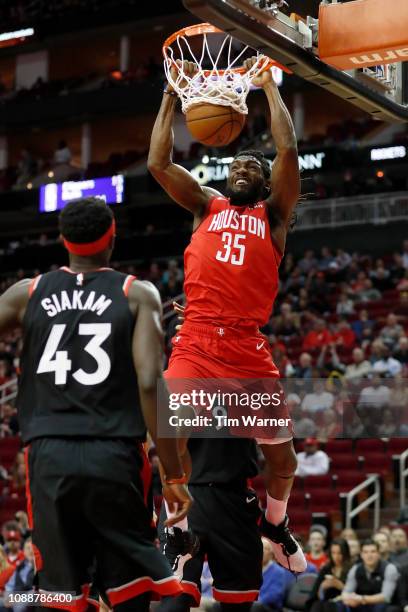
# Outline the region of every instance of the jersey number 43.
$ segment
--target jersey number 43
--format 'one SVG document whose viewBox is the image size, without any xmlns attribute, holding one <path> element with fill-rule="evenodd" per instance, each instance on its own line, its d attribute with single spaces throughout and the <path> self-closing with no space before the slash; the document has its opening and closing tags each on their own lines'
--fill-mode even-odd
<svg viewBox="0 0 408 612">
<path fill-rule="evenodd" d="M 94 385 L 102 383 L 109 375 L 111 368 L 111 362 L 109 356 L 106 351 L 101 348 L 102 343 L 111 335 L 111 323 L 95 323 L 87 324 L 81 323 L 78 328 L 78 334 L 81 336 L 91 336 L 91 338 L 83 349 L 94 358 L 97 366 L 95 371 L 88 373 L 81 368 L 76 370 L 72 373 L 72 377 L 78 382 L 83 385 Z M 64 350 L 57 350 L 66 328 L 66 324 L 55 324 L 52 328 L 38 366 L 37 374 L 55 372 L 55 385 L 65 385 L 67 381 L 68 372 L 71 372 L 73 368 L 72 362 L 68 355 L 68 351 Z"/>
</svg>

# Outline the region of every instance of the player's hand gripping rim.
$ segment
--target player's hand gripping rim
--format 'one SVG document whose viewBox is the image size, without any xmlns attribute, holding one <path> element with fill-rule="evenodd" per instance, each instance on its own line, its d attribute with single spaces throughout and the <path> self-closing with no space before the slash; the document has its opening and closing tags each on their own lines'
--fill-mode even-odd
<svg viewBox="0 0 408 612">
<path fill-rule="evenodd" d="M 186 517 L 193 503 L 193 499 L 189 492 L 188 488 L 186 484 L 163 484 L 163 496 L 167 502 L 169 511 L 172 515 L 171 518 L 166 519 L 165 524 L 166 527 L 170 527 L 181 520 Z"/>
<path fill-rule="evenodd" d="M 186 60 L 182 61 L 178 59 L 176 62 L 173 62 L 170 71 L 171 80 L 178 85 L 179 88 L 184 88 L 188 83 L 187 79 L 183 78 L 178 82 L 179 76 L 180 73 L 185 75 L 191 80 L 198 72 L 198 67 L 196 63 Z M 169 80 L 166 87 L 166 91 L 169 93 L 176 91 Z"/>
</svg>

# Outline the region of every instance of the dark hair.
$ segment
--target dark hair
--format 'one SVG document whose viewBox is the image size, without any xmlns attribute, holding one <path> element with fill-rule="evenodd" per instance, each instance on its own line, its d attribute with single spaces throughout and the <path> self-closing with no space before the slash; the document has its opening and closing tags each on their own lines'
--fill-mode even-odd
<svg viewBox="0 0 408 612">
<path fill-rule="evenodd" d="M 343 565 L 350 563 L 350 552 L 348 543 L 345 539 L 341 538 L 337 538 L 337 539 L 332 540 L 329 551 L 330 561 L 333 565 L 333 561 L 331 555 L 331 548 L 334 544 L 335 545 L 339 546 L 342 556 L 343 561 Z"/>
<path fill-rule="evenodd" d="M 81 244 L 95 241 L 102 237 L 112 224 L 113 214 L 111 210 L 101 198 L 89 197 L 71 201 L 61 212 L 59 218 L 59 228 L 62 236 L 70 242 Z"/>
<path fill-rule="evenodd" d="M 374 546 L 379 552 L 379 544 L 372 539 L 370 538 L 363 540 L 363 542 L 361 544 L 361 552 L 365 546 Z"/>
<path fill-rule="evenodd" d="M 264 176 L 265 180 L 270 180 L 271 174 L 271 169 L 270 164 L 266 158 L 263 152 L 259 150 L 244 150 L 239 152 L 234 156 L 233 161 L 242 157 L 250 156 L 256 158 L 260 162 Z"/>
</svg>

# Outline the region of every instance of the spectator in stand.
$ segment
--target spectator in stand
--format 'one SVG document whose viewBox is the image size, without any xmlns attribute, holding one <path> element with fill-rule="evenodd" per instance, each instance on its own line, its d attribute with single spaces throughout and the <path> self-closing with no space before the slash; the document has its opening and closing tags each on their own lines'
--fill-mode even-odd
<svg viewBox="0 0 408 612">
<path fill-rule="evenodd" d="M 338 266 L 341 270 L 348 267 L 351 263 L 352 259 L 351 255 L 346 252 L 342 249 L 338 249 L 337 251 L 335 260 Z"/>
<path fill-rule="evenodd" d="M 4 525 L 2 531 L 4 542 L 5 542 L 4 547 L 7 557 L 8 567 L 3 570 L 0 574 L 0 590 L 4 589 L 7 582 L 20 562 L 24 559 L 24 553 L 21 549 L 22 536 L 15 521 L 10 521 Z"/>
<path fill-rule="evenodd" d="M 305 282 L 305 277 L 298 266 L 294 268 L 291 274 L 283 285 L 282 289 L 284 293 L 293 292 L 298 293 L 300 289 L 304 286 Z"/>
<path fill-rule="evenodd" d="M 272 353 L 276 348 L 282 352 L 286 352 L 286 347 L 284 343 L 278 340 L 278 339 L 275 334 L 271 334 L 267 337 L 270 345 L 270 349 Z"/>
<path fill-rule="evenodd" d="M 405 272 L 404 277 L 401 279 L 399 281 L 396 286 L 396 289 L 401 292 L 405 292 L 408 291 L 408 269 L 406 269 Z"/>
<path fill-rule="evenodd" d="M 402 335 L 399 339 L 393 354 L 394 358 L 398 360 L 401 364 L 406 365 L 408 364 L 408 336 Z"/>
<path fill-rule="evenodd" d="M 262 536 L 263 552 L 263 582 L 259 594 L 258 601 L 251 608 L 252 612 L 270 611 L 277 612 L 281 611 L 283 607 L 286 583 L 286 573 L 285 569 L 276 563 L 274 557 L 271 542 Z"/>
<path fill-rule="evenodd" d="M 406 380 L 401 374 L 395 376 L 392 385 L 390 399 L 390 406 L 396 413 L 398 422 L 404 424 L 408 424 L 408 420 L 405 418 L 408 413 L 407 411 L 408 405 L 408 388 Z"/>
<path fill-rule="evenodd" d="M 301 409 L 299 405 L 301 401 L 299 397 L 299 403 L 295 403 L 290 400 L 291 395 L 297 395 L 295 394 L 290 394 L 287 399 L 289 409 L 294 426 L 295 430 L 295 434 L 296 438 L 301 438 L 301 439 L 314 437 L 316 433 L 316 425 L 312 419 L 304 414 Z"/>
<path fill-rule="evenodd" d="M 169 261 L 168 265 L 168 269 L 163 272 L 161 280 L 162 284 L 167 284 L 172 276 L 178 283 L 182 283 L 183 279 L 183 271 L 175 259 Z"/>
<path fill-rule="evenodd" d="M 373 540 L 378 544 L 380 556 L 383 561 L 390 561 L 391 548 L 390 539 L 390 535 L 383 532 L 376 532 L 373 536 Z"/>
<path fill-rule="evenodd" d="M 398 253 L 393 253 L 393 263 L 390 271 L 392 280 L 395 284 L 399 282 L 405 275 L 405 269 L 403 261 L 403 257 Z"/>
<path fill-rule="evenodd" d="M 332 336 L 333 342 L 337 345 L 345 348 L 346 349 L 351 349 L 355 345 L 356 341 L 356 337 L 354 332 L 351 328 L 349 323 L 344 318 L 337 324 L 335 333 Z"/>
<path fill-rule="evenodd" d="M 366 309 L 362 309 L 359 313 L 358 320 L 351 322 L 351 327 L 356 335 L 358 342 L 364 343 L 372 340 L 373 336 L 373 332 L 375 324 L 374 321 L 370 320 Z"/>
<path fill-rule="evenodd" d="M 408 240 L 405 240 L 403 243 L 403 248 L 402 257 L 403 265 L 405 269 L 408 269 Z"/>
<path fill-rule="evenodd" d="M 352 354 L 352 358 L 353 362 L 347 366 L 344 375 L 346 380 L 355 384 L 360 384 L 362 378 L 366 377 L 372 372 L 372 367 L 369 361 L 365 358 L 364 351 L 360 348 L 355 348 Z"/>
<path fill-rule="evenodd" d="M 303 343 L 303 350 L 307 351 L 320 348 L 325 345 L 329 344 L 331 341 L 331 335 L 327 327 L 326 322 L 322 319 L 317 319 L 314 324 L 313 328 L 305 337 Z"/>
<path fill-rule="evenodd" d="M 334 395 L 325 389 L 325 381 L 318 379 L 314 381 L 314 393 L 307 393 L 304 398 L 302 404 L 302 410 L 310 414 L 315 414 L 318 412 L 322 412 L 333 407 L 334 401 Z"/>
<path fill-rule="evenodd" d="M 362 290 L 356 291 L 356 297 L 358 301 L 364 302 L 368 302 L 375 301 L 381 299 L 381 294 L 379 290 L 374 287 L 372 281 L 369 279 L 365 279 Z"/>
<path fill-rule="evenodd" d="M 3 437 L 15 436 L 18 434 L 19 428 L 17 417 L 16 410 L 12 405 L 8 403 L 4 403 L 0 409 L 1 420 L 0 429 L 0 436 Z"/>
<path fill-rule="evenodd" d="M 319 445 L 316 438 L 307 438 L 304 443 L 304 451 L 297 453 L 298 465 L 296 472 L 296 475 L 302 477 L 327 474 L 329 469 L 329 457 L 325 452 L 319 449 Z"/>
<path fill-rule="evenodd" d="M 320 526 L 312 526 L 309 533 L 308 547 L 308 551 L 305 555 L 307 561 L 314 564 L 318 571 L 326 564 L 329 562 L 329 558 L 325 552 L 326 542 L 326 536 L 324 530 L 324 528 L 320 528 Z"/>
<path fill-rule="evenodd" d="M 299 365 L 295 369 L 295 377 L 301 379 L 311 379 L 313 376 L 313 358 L 309 353 L 305 352 L 300 355 L 299 360 Z"/>
<path fill-rule="evenodd" d="M 377 374 L 372 377 L 371 385 L 366 387 L 361 391 L 358 402 L 358 407 L 362 408 L 377 409 L 388 407 L 391 393 L 389 387 L 383 384 L 379 375 Z"/>
<path fill-rule="evenodd" d="M 346 540 L 340 538 L 332 541 L 329 551 L 329 561 L 321 567 L 317 580 L 314 585 L 307 607 L 312 612 L 335 612 L 336 608 L 335 604 L 329 601 L 340 595 L 345 585 L 348 572 L 350 570 L 351 564 L 349 548 Z"/>
<path fill-rule="evenodd" d="M 399 575 L 397 569 L 393 564 L 381 560 L 378 544 L 372 540 L 365 540 L 361 547 L 361 555 L 362 561 L 354 565 L 350 570 L 347 576 L 346 584 L 341 595 L 342 603 L 336 603 L 337 610 L 344 612 L 348 610 L 348 606 L 359 612 L 385 612 L 387 606 L 392 600 L 396 587 Z"/>
<path fill-rule="evenodd" d="M 392 283 L 390 273 L 386 268 L 385 270 L 384 264 L 382 260 L 377 260 L 377 266 L 374 270 L 370 272 L 370 277 L 373 283 L 373 285 L 378 291 L 382 293 L 392 288 Z"/>
<path fill-rule="evenodd" d="M 278 369 L 281 377 L 284 378 L 289 378 L 293 376 L 295 372 L 295 370 L 286 353 L 286 350 L 282 351 L 280 347 L 275 347 L 272 351 L 272 355 L 274 363 Z"/>
<path fill-rule="evenodd" d="M 5 586 L 5 594 L 28 592 L 33 591 L 33 585 L 35 572 L 34 555 L 31 538 L 28 538 L 24 545 L 24 552 L 23 550 L 24 557 L 20 563 L 16 567 L 12 575 Z M 30 610 L 30 607 L 18 607 L 13 609 L 16 611 L 23 612 Z"/>
<path fill-rule="evenodd" d="M 336 314 L 341 315 L 350 315 L 354 314 L 354 303 L 349 297 L 347 293 L 340 293 L 339 300 L 336 307 Z"/>
<path fill-rule="evenodd" d="M 403 528 L 398 527 L 391 530 L 390 541 L 391 546 L 391 550 L 390 561 L 400 567 L 408 567 L 408 547 L 407 534 Z"/>
<path fill-rule="evenodd" d="M 404 336 L 404 329 L 402 325 L 398 323 L 398 317 L 393 313 L 389 313 L 386 320 L 386 325 L 382 328 L 379 336 L 382 341 L 387 345 L 393 348 L 397 343 L 400 337 Z"/>
<path fill-rule="evenodd" d="M 334 257 L 332 253 L 328 247 L 322 247 L 321 251 L 321 255 L 319 260 L 318 263 L 318 269 L 323 272 L 327 271 L 330 266 L 330 264 L 334 262 Z"/>
<path fill-rule="evenodd" d="M 340 434 L 342 429 L 341 425 L 338 421 L 336 414 L 334 410 L 329 409 L 324 411 L 323 416 L 323 422 L 318 428 L 316 437 L 319 442 L 325 444 L 328 440 L 337 438 L 336 437 Z"/>
<path fill-rule="evenodd" d="M 61 140 L 58 145 L 56 150 L 54 154 L 54 161 L 55 165 L 70 164 L 72 158 L 72 154 L 65 140 Z"/>
<path fill-rule="evenodd" d="M 345 366 L 341 362 L 337 353 L 335 344 L 330 343 L 330 345 L 326 345 L 322 347 L 320 354 L 317 360 L 316 365 L 318 369 L 322 376 L 329 376 L 335 372 L 341 374 L 345 371 Z"/>
<path fill-rule="evenodd" d="M 359 271 L 355 280 L 352 281 L 350 286 L 353 293 L 357 293 L 365 289 L 365 281 L 367 280 L 367 276 L 365 272 L 363 271 Z"/>
<path fill-rule="evenodd" d="M 387 378 L 394 377 L 401 372 L 402 368 L 402 364 L 396 359 L 392 357 L 391 351 L 388 346 L 383 345 L 380 352 L 381 354 L 381 358 L 373 362 L 373 371 Z"/>
<path fill-rule="evenodd" d="M 286 339 L 296 335 L 299 335 L 300 331 L 300 316 L 296 313 L 292 312 L 292 308 L 291 304 L 284 302 L 280 307 L 280 315 L 279 315 L 273 319 L 273 328 L 274 332 L 277 336 L 282 337 Z"/>
<path fill-rule="evenodd" d="M 313 250 L 307 250 L 304 254 L 303 258 L 299 260 L 298 265 L 303 274 L 307 275 L 312 269 L 316 269 L 318 265 L 318 262 L 316 258 Z"/>
<path fill-rule="evenodd" d="M 397 434 L 398 428 L 398 423 L 393 412 L 390 408 L 386 408 L 382 414 L 382 422 L 378 428 L 378 435 L 382 437 L 388 438 L 392 437 Z"/>
<path fill-rule="evenodd" d="M 361 549 L 360 541 L 356 538 L 347 540 L 349 546 L 351 562 L 356 563 L 361 560 L 360 559 L 360 555 Z"/>
</svg>

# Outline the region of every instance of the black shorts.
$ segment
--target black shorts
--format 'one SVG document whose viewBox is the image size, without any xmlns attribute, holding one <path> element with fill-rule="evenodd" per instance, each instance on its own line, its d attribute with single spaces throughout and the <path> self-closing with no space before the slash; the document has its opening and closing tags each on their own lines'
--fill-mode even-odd
<svg viewBox="0 0 408 612">
<path fill-rule="evenodd" d="M 40 590 L 56 592 L 67 591 L 76 592 L 76 602 L 64 609 L 80 612 L 87 608 L 91 583 L 115 605 L 149 591 L 162 596 L 178 594 L 181 590 L 180 583 L 173 577 L 169 564 L 153 543 L 155 533 L 152 521 L 152 514 L 146 503 L 150 477 L 150 469 L 142 445 L 137 441 L 92 439 L 45 438 L 33 441 L 26 449 L 28 488 L 28 508 L 33 530 L 33 543 Z"/>
<path fill-rule="evenodd" d="M 206 558 L 213 578 L 213 596 L 215 600 L 227 603 L 239 603 L 256 601 L 262 581 L 262 565 L 263 549 L 258 524 L 260 513 L 256 494 L 244 486 L 213 485 L 188 485 L 194 501 L 188 516 L 189 527 L 200 537 L 200 552 L 184 565 L 182 585 L 185 592 L 190 594 L 189 598 L 184 595 L 166 603 L 165 609 L 180 612 L 199 605 L 201 594 L 201 576 L 204 562 Z M 159 535 L 163 543 L 163 522 L 166 516 L 163 503 L 159 523 Z"/>
</svg>

